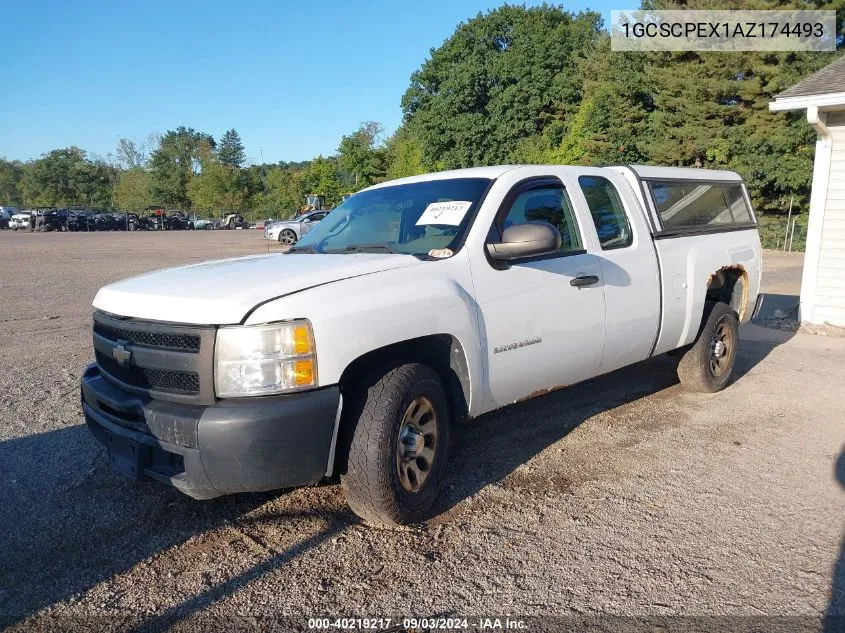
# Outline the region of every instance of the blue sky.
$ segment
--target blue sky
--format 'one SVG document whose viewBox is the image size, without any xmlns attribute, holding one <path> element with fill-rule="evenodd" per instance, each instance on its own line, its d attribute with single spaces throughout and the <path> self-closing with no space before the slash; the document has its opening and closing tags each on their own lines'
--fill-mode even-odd
<svg viewBox="0 0 845 633">
<path fill-rule="evenodd" d="M 142 140 L 150 133 L 187 125 L 218 137 L 232 126 L 240 132 L 250 162 L 309 159 L 317 154 L 333 154 L 342 134 L 351 132 L 364 120 L 381 121 L 389 133 L 401 122 L 400 100 L 412 72 L 422 64 L 431 49 L 450 36 L 458 23 L 500 4 L 481 0 L 379 0 L 368 2 L 315 1 L 163 1 L 65 2 L 8 2 L 4 9 L 4 42 L 0 55 L 3 82 L 0 103 L 0 157 L 27 160 L 55 148 L 76 145 L 98 156 L 113 152 L 120 136 Z M 610 0 L 577 0 L 564 5 L 570 12 L 590 8 L 601 11 L 607 24 L 612 6 Z"/>
</svg>

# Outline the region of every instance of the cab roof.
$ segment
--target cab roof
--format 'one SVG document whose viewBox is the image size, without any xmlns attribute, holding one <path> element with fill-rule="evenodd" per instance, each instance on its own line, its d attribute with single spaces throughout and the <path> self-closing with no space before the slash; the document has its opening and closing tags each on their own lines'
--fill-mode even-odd
<svg viewBox="0 0 845 633">
<path fill-rule="evenodd" d="M 374 185 L 367 189 L 374 189 L 401 184 L 405 184 L 457 178 L 480 178 L 495 179 L 512 170 L 523 168 L 529 168 L 536 170 L 543 167 L 556 168 L 563 168 L 575 170 L 585 166 L 555 165 L 502 165 L 498 166 L 477 167 L 427 173 L 388 181 Z M 632 165 L 595 166 L 615 170 L 629 170 L 641 178 L 646 179 L 729 181 L 742 182 L 741 176 L 733 171 L 693 168 Z"/>
</svg>

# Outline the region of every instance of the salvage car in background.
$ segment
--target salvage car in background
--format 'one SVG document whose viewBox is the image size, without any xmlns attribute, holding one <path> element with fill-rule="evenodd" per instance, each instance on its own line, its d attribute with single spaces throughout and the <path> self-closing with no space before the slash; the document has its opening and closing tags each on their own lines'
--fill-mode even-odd
<svg viewBox="0 0 845 633">
<path fill-rule="evenodd" d="M 67 209 L 46 209 L 36 213 L 34 230 L 38 232 L 53 232 L 51 231 L 65 232 L 69 230 L 68 222 L 69 216 Z"/>
<path fill-rule="evenodd" d="M 33 224 L 33 216 L 32 212 L 27 211 L 13 214 L 9 221 L 9 228 L 14 231 L 23 230 L 30 230 Z"/>
<path fill-rule="evenodd" d="M 195 218 L 188 222 L 188 228 L 192 230 L 211 230 L 215 228 L 215 221 L 209 219 Z"/>
<path fill-rule="evenodd" d="M 331 211 L 320 211 L 312 212 L 291 220 L 281 221 L 265 226 L 264 231 L 265 238 L 278 241 L 283 244 L 292 245 L 298 242 L 301 237 L 306 234 L 318 224 L 318 222 L 325 218 Z"/>
<path fill-rule="evenodd" d="M 0 206 L 0 229 L 9 228 L 9 223 L 12 217 L 17 211 L 17 207 Z"/>
<path fill-rule="evenodd" d="M 249 223 L 245 220 L 241 214 L 233 213 L 224 217 L 219 224 L 219 228 L 232 230 L 239 229 L 249 228 Z"/>
</svg>

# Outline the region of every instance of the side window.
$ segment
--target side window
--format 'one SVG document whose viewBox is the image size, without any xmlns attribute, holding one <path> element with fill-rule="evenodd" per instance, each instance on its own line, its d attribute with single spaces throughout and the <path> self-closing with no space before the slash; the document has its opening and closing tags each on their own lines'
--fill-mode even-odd
<svg viewBox="0 0 845 633">
<path fill-rule="evenodd" d="M 582 243 L 572 207 L 563 185 L 544 185 L 520 193 L 513 202 L 510 208 L 500 222 L 498 228 L 500 234 L 511 225 L 540 221 L 548 222 L 558 228 L 562 238 L 561 247 L 558 252 L 563 253 L 582 250 Z"/>
<path fill-rule="evenodd" d="M 738 184 L 721 184 L 702 181 L 678 181 L 676 182 L 653 182 L 649 184 L 652 197 L 660 214 L 663 227 L 671 229 L 680 228 L 693 228 L 710 225 L 727 225 L 754 222 L 743 195 L 742 186 Z"/>
<path fill-rule="evenodd" d="M 626 247 L 632 245 L 632 234 L 629 222 L 618 194 L 613 184 L 604 177 L 594 176 L 581 176 L 578 180 L 589 207 L 601 246 L 603 250 Z"/>
<path fill-rule="evenodd" d="M 724 193 L 727 201 L 730 213 L 734 222 L 753 222 L 749 208 L 743 195 L 743 191 L 741 185 L 727 185 L 722 187 Z"/>
</svg>

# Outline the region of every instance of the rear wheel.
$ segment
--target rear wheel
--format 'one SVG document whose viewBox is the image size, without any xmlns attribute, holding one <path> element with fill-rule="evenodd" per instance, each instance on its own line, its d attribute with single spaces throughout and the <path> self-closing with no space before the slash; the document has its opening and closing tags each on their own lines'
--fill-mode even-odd
<svg viewBox="0 0 845 633">
<path fill-rule="evenodd" d="M 293 230 L 289 229 L 285 229 L 279 233 L 279 241 L 281 244 L 292 245 L 297 242 L 297 238 L 296 234 Z"/>
<path fill-rule="evenodd" d="M 354 512 L 368 523 L 387 526 L 395 526 L 421 522 L 428 518 L 446 471 L 450 438 L 449 413 L 445 391 L 437 374 L 426 365 L 411 363 L 392 368 L 388 372 L 371 374 L 350 397 L 345 422 L 348 461 L 340 480 L 347 501 Z"/>
<path fill-rule="evenodd" d="M 705 322 L 695 342 L 682 356 L 678 365 L 678 376 L 684 387 L 691 391 L 712 393 L 723 389 L 729 382 L 735 363 L 739 342 L 737 317 L 732 308 L 723 302 L 705 304 Z"/>
</svg>

